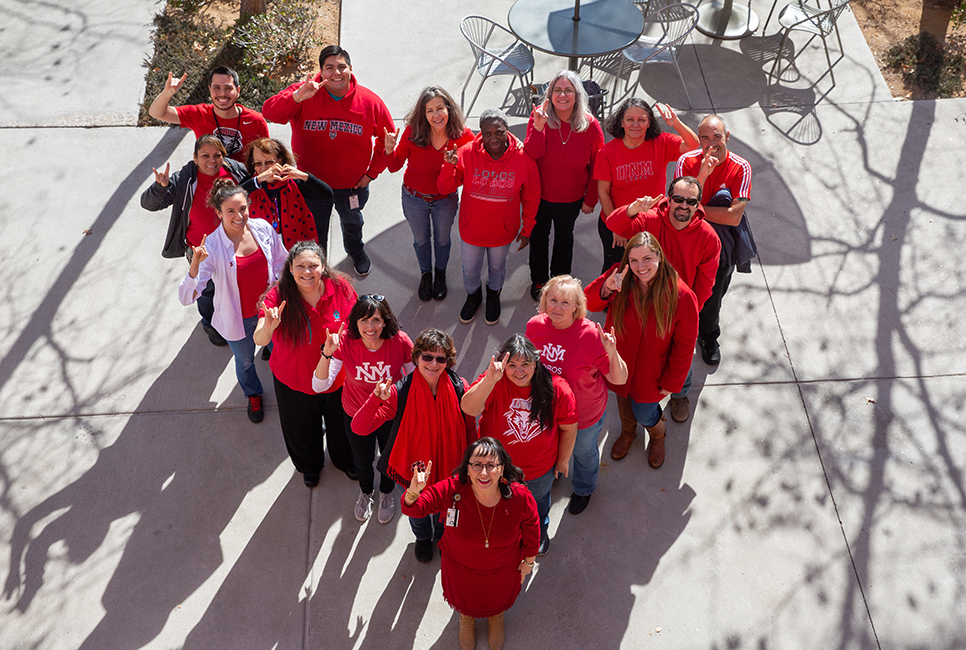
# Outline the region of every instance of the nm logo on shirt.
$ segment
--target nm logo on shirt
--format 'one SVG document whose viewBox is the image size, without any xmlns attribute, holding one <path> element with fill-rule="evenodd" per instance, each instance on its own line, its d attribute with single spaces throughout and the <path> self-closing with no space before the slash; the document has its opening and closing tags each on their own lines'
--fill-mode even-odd
<svg viewBox="0 0 966 650">
<path fill-rule="evenodd" d="M 617 180 L 637 179 L 653 175 L 652 161 L 645 161 L 641 162 L 636 162 L 623 165 L 618 165 L 615 170 L 615 175 Z"/>
<path fill-rule="evenodd" d="M 373 365 L 368 362 L 356 367 L 356 380 L 374 383 L 391 380 L 391 368 L 381 361 Z"/>
<path fill-rule="evenodd" d="M 525 443 L 536 437 L 541 432 L 539 421 L 530 421 L 531 405 L 531 399 L 514 398 L 511 402 L 510 409 L 504 416 L 507 422 L 507 434 L 513 438 L 508 444 Z"/>
<path fill-rule="evenodd" d="M 541 357 L 544 362 L 551 363 L 555 363 L 562 362 L 564 358 L 565 350 L 563 346 L 547 343 L 541 351 Z"/>
</svg>

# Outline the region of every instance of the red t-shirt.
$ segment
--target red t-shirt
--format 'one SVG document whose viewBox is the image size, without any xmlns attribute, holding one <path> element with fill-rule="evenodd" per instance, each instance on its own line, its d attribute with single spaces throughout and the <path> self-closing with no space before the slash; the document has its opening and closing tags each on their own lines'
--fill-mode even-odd
<svg viewBox="0 0 966 650">
<path fill-rule="evenodd" d="M 412 354 L 413 343 L 405 332 L 399 331 L 396 336 L 386 340 L 377 351 L 368 350 L 361 339 L 350 338 L 344 334 L 339 346 L 332 356 L 342 362 L 345 379 L 342 401 L 345 412 L 350 416 L 354 416 L 372 393 L 377 382 L 389 380 L 394 383 L 403 377 L 403 364 L 412 363 Z"/>
<path fill-rule="evenodd" d="M 236 277 L 239 294 L 242 319 L 246 319 L 258 315 L 257 304 L 259 298 L 268 286 L 268 265 L 263 251 L 256 244 L 256 250 L 248 255 L 244 256 L 236 256 Z"/>
<path fill-rule="evenodd" d="M 524 145 L 525 150 L 536 162 L 540 176 L 542 199 L 555 203 L 570 203 L 581 199 L 589 206 L 594 207 L 598 201 L 597 181 L 591 177 L 597 156 L 604 142 L 603 132 L 598 121 L 588 114 L 590 124 L 584 132 L 573 132 L 569 123 L 563 122 L 556 130 L 545 124 L 543 132 L 535 130 L 533 115 L 531 113 Z"/>
<path fill-rule="evenodd" d="M 546 314 L 538 314 L 530 319 L 526 327 L 526 335 L 540 351 L 543 364 L 553 373 L 565 379 L 572 390 L 579 408 L 578 415 L 578 428 L 583 429 L 595 424 L 605 412 L 608 398 L 604 377 L 609 371 L 610 364 L 595 323 L 586 318 L 578 319 L 568 328 L 560 330 L 555 328 Z"/>
<path fill-rule="evenodd" d="M 215 179 L 221 177 L 233 179 L 229 171 L 222 166 L 217 177 L 199 173 L 197 175 L 197 181 L 192 200 L 186 237 L 187 242 L 192 246 L 199 246 L 203 237 L 215 231 L 221 222 L 215 210 L 207 205 L 208 198 Z"/>
<path fill-rule="evenodd" d="M 565 424 L 575 424 L 578 420 L 574 395 L 566 381 L 552 374 L 554 393 L 553 419 L 549 428 L 541 428 L 539 421 L 530 421 L 531 405 L 531 386 L 519 387 L 505 377 L 498 381 L 487 399 L 480 420 L 480 436 L 496 438 L 501 441 L 515 464 L 524 471 L 526 479 L 536 479 L 550 471 L 556 463 L 559 443 L 559 426 Z M 474 384 L 478 384 L 484 378 L 485 372 Z"/>
<path fill-rule="evenodd" d="M 269 137 L 267 122 L 260 113 L 236 103 L 241 109 L 241 115 L 232 119 L 224 119 L 216 117 L 211 104 L 175 106 L 182 127 L 191 129 L 196 138 L 206 134 L 215 134 L 225 146 L 229 156 L 240 162 L 245 162 L 243 154 L 246 146 L 256 139 Z"/>
<path fill-rule="evenodd" d="M 663 132 L 657 138 L 646 140 L 636 148 L 630 149 L 625 146 L 622 139 L 615 139 L 605 144 L 597 155 L 593 175 L 596 180 L 611 181 L 611 199 L 615 207 L 626 205 L 643 196 L 655 197 L 666 193 L 667 185 L 666 171 L 668 164 L 677 160 L 683 140 L 679 135 Z"/>
<path fill-rule="evenodd" d="M 472 141 L 474 136 L 470 128 L 465 128 L 460 138 L 456 140 L 449 139 L 442 149 L 437 149 L 431 146 L 418 146 L 413 144 L 410 139 L 412 132 L 408 125 L 397 141 L 396 147 L 392 155 L 384 154 L 388 171 L 393 172 L 399 171 L 408 158 L 408 163 L 403 179 L 404 184 L 410 189 L 424 194 L 438 195 L 437 182 L 444 160 L 444 152 L 454 147 L 458 148 Z"/>
<path fill-rule="evenodd" d="M 289 388 L 311 395 L 316 394 L 312 387 L 312 378 L 321 356 L 321 346 L 324 341 L 326 329 L 335 333 L 347 319 L 350 311 L 357 299 L 356 291 L 347 281 L 340 279 L 324 280 L 324 290 L 318 303 L 313 306 L 303 300 L 303 305 L 309 317 L 310 323 L 309 335 L 304 341 L 294 344 L 279 337 L 277 328 L 272 337 L 274 345 L 270 363 L 270 367 L 275 377 Z M 273 287 L 265 296 L 263 308 L 259 310 L 259 318 L 264 317 L 264 307 L 276 307 L 280 302 L 277 287 Z M 341 373 L 327 392 L 338 390 L 343 384 L 345 373 Z M 294 305 L 286 305 L 282 318 L 289 316 Z"/>
<path fill-rule="evenodd" d="M 702 189 L 702 205 L 707 205 L 716 192 L 726 188 L 730 190 L 733 199 L 743 198 L 750 199 L 750 193 L 752 173 L 750 164 L 744 159 L 729 151 L 728 158 L 714 169 L 706 180 Z M 676 176 L 689 175 L 696 177 L 703 157 L 703 152 L 700 148 L 681 155 L 676 166 Z"/>
</svg>

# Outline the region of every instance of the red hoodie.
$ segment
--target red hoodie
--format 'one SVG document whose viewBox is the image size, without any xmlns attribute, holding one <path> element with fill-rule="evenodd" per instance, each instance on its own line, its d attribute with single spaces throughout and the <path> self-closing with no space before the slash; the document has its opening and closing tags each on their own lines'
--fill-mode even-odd
<svg viewBox="0 0 966 650">
<path fill-rule="evenodd" d="M 672 222 L 669 199 L 665 196 L 650 210 L 638 214 L 632 218 L 628 217 L 627 204 L 616 209 L 604 219 L 607 227 L 615 233 L 629 239 L 635 234 L 644 231 L 650 232 L 657 239 L 670 263 L 697 297 L 699 311 L 711 294 L 718 268 L 721 243 L 710 223 L 706 221 L 703 207 L 699 206 L 688 225 L 677 231 Z"/>
<path fill-rule="evenodd" d="M 385 168 L 383 129 L 394 131 L 395 127 L 387 107 L 375 93 L 357 83 L 353 75 L 347 94 L 337 101 L 323 88 L 314 96 L 300 103 L 295 102 L 292 95 L 305 82 L 297 82 L 265 101 L 261 112 L 267 120 L 280 124 L 292 123 L 292 148 L 298 160 L 298 166 L 336 189 L 352 189 L 364 174 L 374 178 Z M 322 81 L 320 72 L 314 80 Z"/>
<path fill-rule="evenodd" d="M 496 161 L 484 149 L 481 135 L 459 149 L 457 165 L 443 164 L 437 184 L 438 193 L 445 195 L 455 192 L 459 185 L 464 184 L 459 211 L 459 230 L 461 239 L 468 244 L 479 247 L 498 247 L 510 244 L 521 231 L 521 203 L 523 224 L 522 235 L 529 237 L 534 225 L 541 194 L 538 168 L 534 161 L 524 151 L 522 144 L 512 133 L 508 133 L 509 145 L 506 152 Z"/>
</svg>

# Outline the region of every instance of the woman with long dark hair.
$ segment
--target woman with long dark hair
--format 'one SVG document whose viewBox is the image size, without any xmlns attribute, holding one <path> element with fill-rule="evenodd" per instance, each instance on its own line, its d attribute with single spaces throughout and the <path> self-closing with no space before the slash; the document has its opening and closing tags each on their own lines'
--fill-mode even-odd
<svg viewBox="0 0 966 650">
<path fill-rule="evenodd" d="M 480 435 L 500 440 L 513 455 L 527 479 L 527 485 L 537 504 L 541 535 L 538 555 L 546 555 L 550 546 L 548 532 L 552 485 L 555 478 L 569 475 L 569 462 L 574 446 L 578 420 L 574 393 L 564 379 L 549 372 L 541 362 L 540 354 L 531 341 L 521 334 L 516 334 L 506 341 L 491 361 L 486 371 L 464 395 L 461 404 L 463 411 L 473 417 L 480 416 Z"/>
<path fill-rule="evenodd" d="M 266 293 L 254 336 L 255 343 L 262 346 L 274 343 L 270 366 L 272 370 L 282 432 L 291 459 L 307 487 L 316 487 L 324 461 L 323 436 L 326 442 L 332 463 L 352 480 L 356 480 L 353 458 L 345 430 L 341 399 L 343 377 L 339 377 L 325 393 L 317 394 L 312 387 L 312 378 L 319 361 L 327 332 L 339 332 L 356 300 L 356 293 L 346 276 L 326 265 L 324 253 L 317 241 L 301 241 L 290 250 L 278 283 Z"/>
<path fill-rule="evenodd" d="M 467 446 L 462 461 L 452 475 L 437 481 L 433 478 L 433 463 L 425 462 L 425 471 L 415 471 L 403 498 L 402 511 L 412 517 L 445 512 L 450 529 L 439 544 L 442 550 L 441 574 L 443 595 L 448 604 L 460 614 L 459 642 L 462 649 L 476 648 L 476 618 L 488 618 L 488 645 L 493 650 L 502 649 L 505 637 L 503 616 L 516 600 L 527 574 L 531 572 L 536 558 L 539 535 L 536 504 L 523 479 L 523 471 L 515 465 L 501 443 L 494 438 L 484 437 Z"/>
<path fill-rule="evenodd" d="M 623 386 L 608 385 L 618 396 L 629 398 L 634 416 L 649 433 L 648 463 L 655 469 L 663 465 L 665 454 L 665 422 L 660 404 L 662 398 L 681 390 L 690 368 L 697 335 L 698 313 L 696 296 L 667 261 L 658 240 L 647 231 L 634 235 L 627 243 L 622 261 L 589 285 L 584 292 L 590 311 L 607 311 L 605 328 L 614 328 L 618 351 L 628 366 L 629 381 Z M 624 430 L 615 442 L 611 454 L 613 459 L 622 459 L 637 435 Z"/>
</svg>

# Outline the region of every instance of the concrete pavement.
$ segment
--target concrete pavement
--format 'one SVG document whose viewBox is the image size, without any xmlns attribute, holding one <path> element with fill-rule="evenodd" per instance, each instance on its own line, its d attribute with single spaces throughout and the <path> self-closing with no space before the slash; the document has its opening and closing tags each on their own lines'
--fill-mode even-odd
<svg viewBox="0 0 966 650">
<path fill-rule="evenodd" d="M 689 111 L 674 67 L 648 69 L 636 95 L 669 102 L 692 127 L 710 111 L 723 115 L 732 134 L 731 148 L 754 166 L 751 217 L 761 255 L 751 275 L 736 275 L 723 310 L 722 363 L 716 370 L 697 363 L 690 422 L 669 425 L 667 463 L 659 472 L 647 469 L 642 442 L 619 464 L 607 455 L 619 425 L 613 407 L 600 441 L 604 457 L 599 487 L 587 511 L 577 518 L 565 513 L 570 481 L 555 484 L 551 526 L 553 545 L 507 618 L 507 648 L 960 648 L 966 646 L 966 495 L 964 267 L 959 254 L 966 232 L 958 189 L 966 180 L 958 152 L 966 130 L 966 100 L 894 102 L 851 15 L 841 19 L 844 54 L 831 39 L 837 83 L 832 87 L 820 43 L 808 46 L 777 85 L 765 78 L 780 42 L 774 19 L 767 35 L 720 43 L 696 34 L 680 56 L 694 105 Z M 185 265 L 159 256 L 167 215 L 143 212 L 137 201 L 155 166 L 187 160 L 192 140 L 186 131 L 131 127 L 136 117 L 153 2 L 72 5 L 3 0 L 0 126 L 0 143 L 14 158 L 0 170 L 3 296 L 0 330 L 0 648 L 456 648 L 457 620 L 442 598 L 437 566 L 416 563 L 407 521 L 358 524 L 350 514 L 358 487 L 328 467 L 317 490 L 306 490 L 286 457 L 266 363 L 257 361 L 269 407 L 262 425 L 247 422 L 229 351 L 211 346 L 175 293 Z M 457 30 L 460 16 L 478 12 L 505 22 L 510 0 L 485 3 L 360 0 L 343 3 L 342 38 L 360 82 L 378 92 L 400 120 L 422 87 L 435 82 L 458 96 L 470 66 L 469 49 Z M 374 182 L 365 231 L 375 270 L 357 289 L 386 294 L 408 333 L 435 324 L 455 334 L 461 376 L 475 377 L 497 346 L 534 314 L 525 253 L 511 253 L 500 325 L 460 325 L 459 247 L 450 265 L 450 297 L 442 303 L 420 303 L 414 296 L 418 273 L 399 203 L 400 173 Z M 600 267 L 594 218 L 578 221 L 575 274 L 588 282 Z M 473 112 L 503 103 L 509 77 L 488 81 Z M 70 73 L 58 78 L 54 44 L 74 33 Z M 537 80 L 548 79 L 564 61 L 537 53 Z M 99 83 L 96 108 L 83 86 Z M 288 139 L 288 126 L 272 126 L 273 134 Z M 753 3 L 763 19 L 771 5 Z M 522 111 L 512 130 L 525 132 Z M 349 271 L 340 250 L 332 261 Z"/>
</svg>

